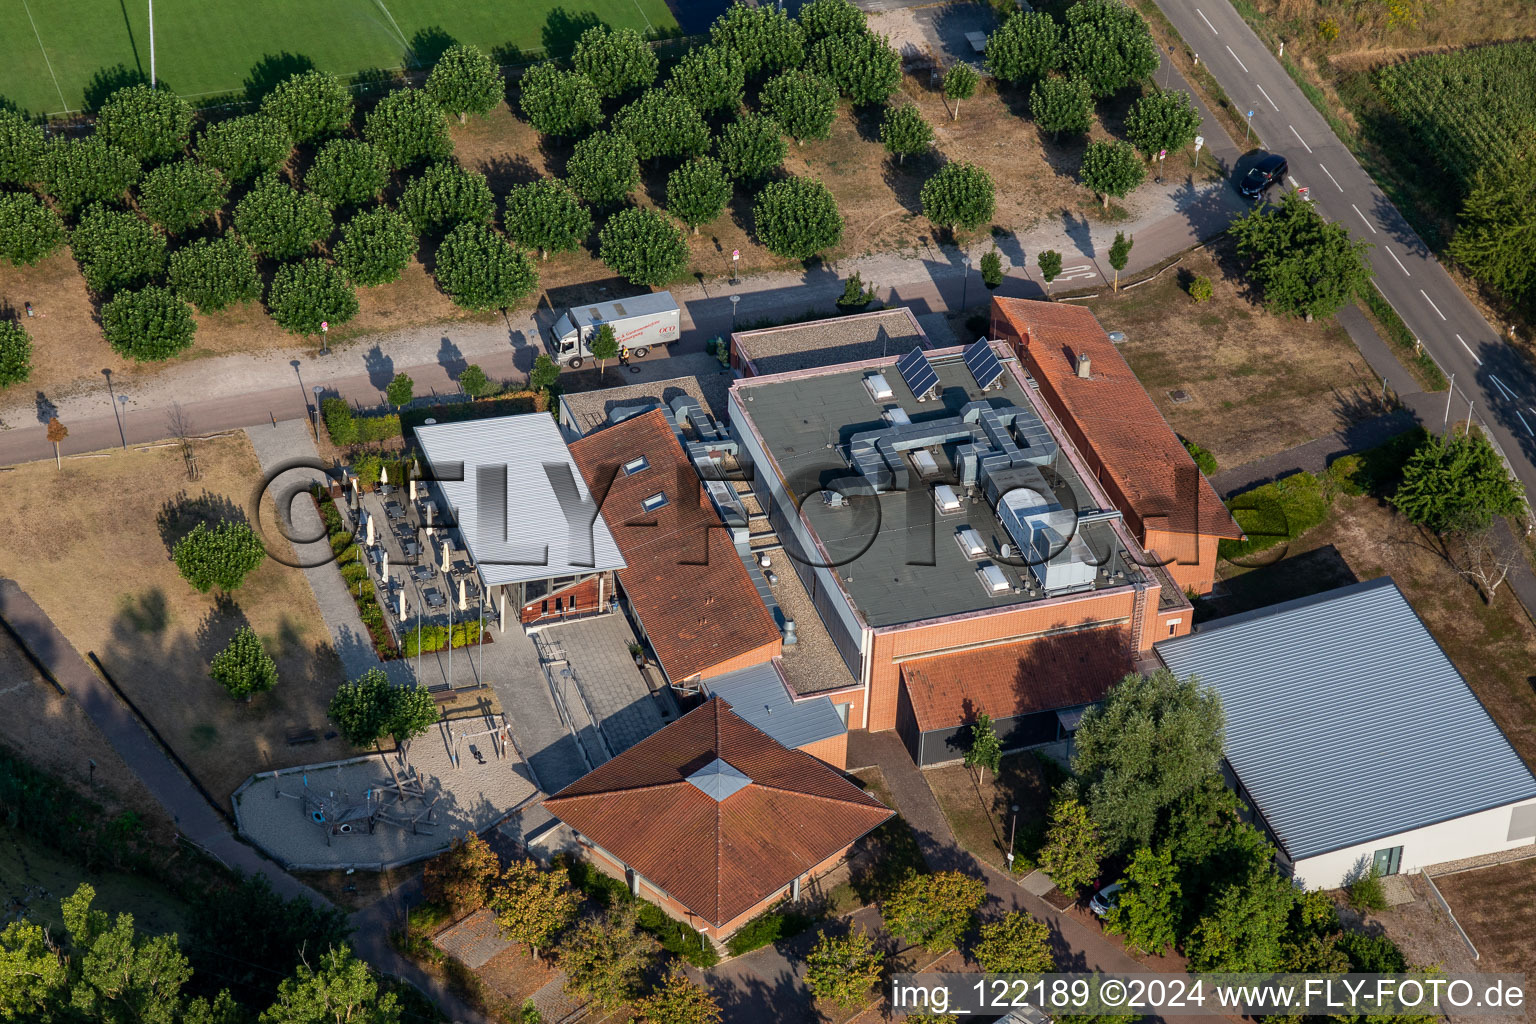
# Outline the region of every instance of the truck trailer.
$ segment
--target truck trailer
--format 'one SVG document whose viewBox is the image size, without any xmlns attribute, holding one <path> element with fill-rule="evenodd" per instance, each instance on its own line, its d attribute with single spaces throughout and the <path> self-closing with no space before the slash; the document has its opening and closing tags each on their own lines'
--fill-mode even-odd
<svg viewBox="0 0 1536 1024">
<path fill-rule="evenodd" d="M 549 331 L 549 352 L 556 362 L 563 366 L 579 369 L 592 354 L 588 344 L 599 327 L 605 324 L 611 326 L 619 345 L 626 348 L 637 357 L 644 357 L 651 348 L 675 343 L 680 335 L 680 310 L 669 292 L 662 291 L 614 301 L 570 308 L 555 321 Z"/>
</svg>

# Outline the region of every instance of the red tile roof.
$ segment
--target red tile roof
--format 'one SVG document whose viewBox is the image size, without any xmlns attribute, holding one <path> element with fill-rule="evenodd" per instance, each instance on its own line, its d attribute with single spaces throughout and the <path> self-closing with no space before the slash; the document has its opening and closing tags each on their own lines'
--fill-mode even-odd
<svg viewBox="0 0 1536 1024">
<path fill-rule="evenodd" d="M 551 813 L 675 900 L 716 927 L 725 925 L 890 818 L 893 812 L 810 754 L 785 747 L 738 717 L 722 699 L 713 699 L 609 761 L 543 802 Z M 718 757 L 752 781 L 719 802 L 686 779 Z"/>
<path fill-rule="evenodd" d="M 1129 639 L 1123 627 L 1108 627 L 1061 634 L 902 663 L 901 672 L 920 731 L 951 728 L 973 721 L 977 713 L 985 713 L 997 719 L 1088 704 L 1102 700 L 1110 687 L 1134 669 Z"/>
<path fill-rule="evenodd" d="M 662 410 L 656 409 L 572 442 L 569 449 L 596 500 L 627 565 L 617 576 L 670 681 L 679 682 L 762 648 L 761 662 L 780 652 L 780 632 L 750 579 L 723 524 Z M 665 494 L 667 503 L 650 513 L 641 505 L 647 496 Z M 626 476 L 622 467 L 642 455 L 649 467 Z"/>
<path fill-rule="evenodd" d="M 1196 469 L 1192 459 L 1091 311 L 1072 304 L 994 297 L 994 308 L 1025 341 L 1025 360 L 1047 400 L 1062 417 L 1074 422 L 1130 508 L 1124 511 L 1145 522 L 1154 517 L 1167 517 L 1166 530 L 1237 539 L 1243 534 L 1211 485 Z M 1193 473 L 1196 501 L 1180 496 L 1175 474 Z M 1083 379 L 1076 376 L 1076 360 L 1079 354 L 1089 355 L 1091 378 Z"/>
</svg>

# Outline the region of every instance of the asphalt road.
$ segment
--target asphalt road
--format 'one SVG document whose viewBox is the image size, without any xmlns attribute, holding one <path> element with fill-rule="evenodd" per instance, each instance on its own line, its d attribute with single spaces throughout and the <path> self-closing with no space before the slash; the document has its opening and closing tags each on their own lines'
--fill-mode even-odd
<svg viewBox="0 0 1536 1024">
<path fill-rule="evenodd" d="M 1158 5 L 1240 109 L 1252 111 L 1252 125 L 1271 150 L 1287 157 L 1293 186 L 1307 188 L 1311 200 L 1329 220 L 1347 225 L 1353 236 L 1373 244 L 1369 254 L 1379 289 L 1449 377 L 1455 375 L 1449 416 L 1466 419 L 1469 407 L 1505 453 L 1529 494 L 1536 492 L 1536 373 L 1467 299 L 1395 207 L 1354 158 L 1271 53 L 1226 0 L 1157 0 Z"/>
</svg>

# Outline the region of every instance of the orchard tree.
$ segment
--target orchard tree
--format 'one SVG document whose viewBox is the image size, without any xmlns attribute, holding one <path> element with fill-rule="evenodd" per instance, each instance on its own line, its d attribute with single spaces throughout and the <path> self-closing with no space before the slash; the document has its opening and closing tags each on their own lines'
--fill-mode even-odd
<svg viewBox="0 0 1536 1024">
<path fill-rule="evenodd" d="M 1370 244 L 1352 239 L 1345 225 L 1327 222 L 1313 205 L 1289 191 L 1275 207 L 1258 207 L 1228 227 L 1248 276 L 1268 306 L 1282 313 L 1309 318 L 1330 316 L 1366 287 L 1373 273 L 1366 257 Z"/>
<path fill-rule="evenodd" d="M 0 109 L 0 185 L 28 185 L 40 180 L 42 173 L 42 161 L 45 150 L 45 137 L 42 127 L 14 110 Z"/>
<path fill-rule="evenodd" d="M 482 368 L 477 364 L 468 364 L 459 373 L 457 381 L 463 393 L 472 398 L 477 398 L 488 393 L 491 389 L 492 385 Z"/>
<path fill-rule="evenodd" d="M 24 328 L 14 320 L 0 320 L 0 390 L 18 383 L 24 383 L 29 379 L 31 368 L 32 340 Z"/>
<path fill-rule="evenodd" d="M 1106 930 L 1125 936 L 1127 942 L 1144 951 L 1160 956 L 1169 947 L 1177 944 L 1182 891 L 1177 879 L 1178 871 L 1166 849 L 1158 852 L 1143 846 L 1134 855 L 1121 882 L 1123 887 L 1117 895 L 1117 903 L 1109 909 Z"/>
<path fill-rule="evenodd" d="M 593 222 L 591 215 L 577 195 L 566 182 L 551 178 L 542 178 L 535 181 L 514 186 L 508 191 L 504 202 L 503 221 L 508 237 L 519 245 L 538 251 L 542 261 L 551 253 L 575 251 L 592 230 Z"/>
<path fill-rule="evenodd" d="M 898 164 L 903 163 L 905 155 L 922 153 L 930 148 L 933 138 L 933 130 L 923 117 L 915 104 L 904 104 L 898 107 L 888 107 L 880 125 L 880 139 L 886 150 L 898 157 Z"/>
<path fill-rule="evenodd" d="M 166 264 L 166 242 L 164 236 L 149 223 L 133 213 L 94 205 L 81 216 L 78 226 L 70 234 L 70 246 L 88 287 L 98 295 L 107 296 L 121 289 L 137 287 L 157 278 Z"/>
<path fill-rule="evenodd" d="M 56 213 L 32 192 L 0 192 L 0 258 L 16 266 L 30 266 L 52 253 L 64 238 L 64 230 Z"/>
<path fill-rule="evenodd" d="M 1075 894 L 1097 877 L 1100 862 L 1105 853 L 1099 830 L 1082 803 L 1070 797 L 1060 797 L 1052 804 L 1045 840 L 1037 859 L 1039 866 L 1063 893 Z"/>
<path fill-rule="evenodd" d="M 810 0 L 799 9 L 797 21 L 811 43 L 830 36 L 863 34 L 867 31 L 866 14 L 848 0 Z"/>
<path fill-rule="evenodd" d="M 260 112 L 283 125 L 288 136 L 296 143 L 303 144 L 343 133 L 352 125 L 353 101 L 350 91 L 332 75 L 318 70 L 309 70 L 294 74 L 276 86 L 261 102 Z"/>
<path fill-rule="evenodd" d="M 560 71 L 552 62 L 534 65 L 519 81 L 519 103 L 524 116 L 540 134 L 566 137 L 578 135 L 602 122 L 601 97 L 592 81 L 578 72 Z"/>
<path fill-rule="evenodd" d="M 796 69 L 780 74 L 766 83 L 760 93 L 762 112 L 771 118 L 787 133 L 801 143 L 807 140 L 827 138 L 837 113 L 838 92 L 833 82 L 808 71 Z"/>
<path fill-rule="evenodd" d="M 953 231 L 958 227 L 973 230 L 990 221 L 995 210 L 995 189 L 990 175 L 980 167 L 962 162 L 949 162 L 925 182 L 920 193 L 924 214 L 934 223 Z"/>
<path fill-rule="evenodd" d="M 319 150 L 304 179 L 305 186 L 334 209 L 376 200 L 389 181 L 389 167 L 384 155 L 369 143 L 356 139 L 334 139 L 324 144 Z"/>
<path fill-rule="evenodd" d="M 202 163 L 219 171 L 231 183 L 238 184 L 281 167 L 289 158 L 295 143 L 285 124 L 277 119 L 261 114 L 251 114 L 215 123 L 205 128 L 199 136 L 195 149 L 196 158 Z"/>
<path fill-rule="evenodd" d="M 1118 292 L 1118 275 L 1126 267 L 1133 245 L 1133 238 L 1124 234 L 1125 233 L 1117 230 L 1115 238 L 1108 251 L 1108 260 L 1115 273 L 1113 290 Z"/>
<path fill-rule="evenodd" d="M 987 38 L 985 61 L 988 70 L 998 80 L 1012 84 L 1019 84 L 1039 79 L 1061 66 L 1064 59 L 1061 26 L 1047 13 L 1041 11 L 1024 14 L 1013 14 Z"/>
<path fill-rule="evenodd" d="M 96 113 L 96 132 L 106 141 L 133 155 L 141 163 L 155 163 L 169 158 L 183 151 L 189 138 L 193 115 L 190 105 L 170 91 L 140 83 L 122 88 L 112 93 Z"/>
<path fill-rule="evenodd" d="M 42 178 L 48 192 L 57 202 L 62 212 L 68 217 L 92 202 L 122 204 L 129 189 L 138 182 L 141 175 L 141 165 L 130 153 L 107 142 L 102 136 L 89 136 L 76 140 L 56 138 L 49 143 L 42 160 Z"/>
<path fill-rule="evenodd" d="M 329 1024 L 333 1022 L 352 1022 L 356 1024 L 400 1024 L 403 1015 L 395 992 L 380 990 L 377 979 L 367 964 L 354 956 L 350 947 L 343 945 L 320 954 L 315 967 L 301 960 L 294 975 L 281 981 L 275 1002 L 261 1014 L 258 1024 Z"/>
<path fill-rule="evenodd" d="M 462 223 L 488 224 L 494 219 L 495 199 L 483 174 L 467 170 L 449 160 L 429 166 L 407 184 L 399 200 L 399 208 L 420 235 L 438 235 Z"/>
<path fill-rule="evenodd" d="M 669 175 L 666 186 L 666 210 L 686 224 L 697 234 L 699 226 L 720 217 L 732 195 L 733 188 L 720 162 L 712 157 L 702 156 L 694 159 L 680 166 Z"/>
<path fill-rule="evenodd" d="M 526 943 L 533 957 L 537 959 L 541 948 L 546 948 L 574 922 L 584 900 L 583 895 L 569 886 L 564 872 L 547 871 L 531 860 L 513 860 L 491 888 L 488 902 L 504 937 Z"/>
<path fill-rule="evenodd" d="M 745 80 L 745 65 L 740 55 L 731 49 L 706 45 L 689 51 L 673 69 L 667 83 L 668 87 L 688 100 L 698 111 L 707 116 L 723 112 L 734 112 L 739 109 L 743 99 Z"/>
<path fill-rule="evenodd" d="M 425 687 L 394 685 L 382 669 L 372 668 L 358 679 L 341 685 L 330 702 L 328 714 L 346 740 L 353 746 L 367 746 L 387 737 L 393 740 L 404 758 L 413 739 L 426 733 L 442 716 L 431 693 Z"/>
<path fill-rule="evenodd" d="M 674 965 L 660 986 L 636 1003 L 636 1024 L 720 1024 L 721 1012 L 715 999 L 707 990 L 692 981 L 680 967 Z"/>
<path fill-rule="evenodd" d="M 1084 185 L 1101 196 L 1106 211 L 1112 198 L 1123 198 L 1140 185 L 1145 176 L 1145 167 L 1131 144 L 1119 140 L 1109 141 L 1097 140 L 1089 143 L 1084 152 L 1081 167 L 1081 174 Z"/>
<path fill-rule="evenodd" d="M 921 944 L 931 952 L 938 953 L 954 949 L 963 935 L 970 929 L 977 911 L 987 899 L 986 881 L 957 871 L 910 874 L 881 906 L 881 915 L 888 929 L 895 935 L 915 944 Z"/>
<path fill-rule="evenodd" d="M 1479 281 L 1517 301 L 1536 297 L 1536 201 L 1536 175 L 1529 160 L 1490 161 L 1473 175 L 1449 249 L 1451 255 L 1475 275 Z"/>
<path fill-rule="evenodd" d="M 980 712 L 970 727 L 969 745 L 963 757 L 963 761 L 966 767 L 978 770 L 978 782 L 984 781 L 986 771 L 991 770 L 995 776 L 1000 771 L 1002 746 L 990 715 Z"/>
<path fill-rule="evenodd" d="M 301 193 L 274 176 L 261 179 L 234 207 L 233 229 L 259 253 L 279 259 L 288 259 L 306 254 L 331 233 L 333 225 L 330 211 L 320 198 L 310 193 Z"/>
<path fill-rule="evenodd" d="M 210 676 L 234 697 L 249 698 L 255 694 L 273 689 L 278 681 L 277 665 L 264 648 L 260 638 L 250 626 L 244 624 L 236 632 L 230 643 L 213 658 L 210 667 Z"/>
<path fill-rule="evenodd" d="M 817 942 L 806 956 L 806 983 L 817 998 L 830 1000 L 847 1009 L 852 1009 L 863 1004 L 874 986 L 879 982 L 885 957 L 865 929 L 843 936 L 830 936 L 823 930 L 818 932 Z"/>
<path fill-rule="evenodd" d="M 1085 134 L 1091 126 L 1093 114 L 1093 100 L 1087 83 L 1080 79 L 1051 75 L 1035 82 L 1030 91 L 1029 100 L 1030 116 L 1041 130 L 1051 133 L 1053 141 L 1058 141 L 1063 133 L 1074 135 Z"/>
<path fill-rule="evenodd" d="M 1152 74 L 1159 65 L 1158 53 L 1148 26 L 1136 10 L 1116 0 L 1079 0 L 1067 10 L 1066 62 L 1073 75 L 1086 80 L 1096 98 L 1107 97 Z"/>
<path fill-rule="evenodd" d="M 815 43 L 811 50 L 809 63 L 820 75 L 833 83 L 841 94 L 858 106 L 882 105 L 898 90 L 901 80 L 901 57 L 880 34 L 866 32 L 855 35 L 838 35 L 826 37 Z"/>
<path fill-rule="evenodd" d="M 605 265 L 633 284 L 655 286 L 664 284 L 680 275 L 687 268 L 688 246 L 683 236 L 663 214 L 648 208 L 631 207 L 620 211 L 609 218 L 600 231 L 599 255 Z"/>
<path fill-rule="evenodd" d="M 485 52 L 472 45 L 457 44 L 449 47 L 442 53 L 425 83 L 425 92 L 446 113 L 458 116 L 460 125 L 466 123 L 468 114 L 484 116 L 501 102 L 506 87 L 498 67 Z"/>
<path fill-rule="evenodd" d="M 505 239 L 488 227 L 478 224 L 462 224 L 449 232 L 438 249 L 436 275 L 437 284 L 458 305 L 469 310 L 491 310 L 512 308 L 536 288 L 538 279 L 534 264 L 524 252 L 514 249 Z"/>
<path fill-rule="evenodd" d="M 770 118 L 749 111 L 723 127 L 716 141 L 717 153 L 726 172 L 733 181 L 752 183 L 764 180 L 780 167 L 787 153 L 787 148 L 780 125 Z"/>
<path fill-rule="evenodd" d="M 351 283 L 338 267 L 319 258 L 309 258 L 296 262 L 282 264 L 276 271 L 267 298 L 269 312 L 277 323 L 290 332 L 306 336 L 320 333 L 320 324 L 340 325 L 350 320 L 358 313 L 358 302 Z"/>
<path fill-rule="evenodd" d="M 985 973 L 1018 974 L 1051 973 L 1056 968 L 1048 925 L 1025 913 L 1016 911 L 1007 914 L 999 920 L 981 925 L 979 939 L 972 951 L 972 957 Z"/>
<path fill-rule="evenodd" d="M 818 180 L 802 177 L 793 177 L 772 182 L 759 193 L 754 203 L 753 215 L 759 240 L 770 251 L 782 257 L 804 261 L 838 245 L 842 237 L 843 221 L 833 194 Z"/>
<path fill-rule="evenodd" d="M 576 144 L 567 165 L 567 181 L 575 193 L 586 202 L 601 206 L 615 205 L 639 185 L 639 170 L 637 149 L 627 136 L 611 131 L 597 131 Z"/>
<path fill-rule="evenodd" d="M 173 236 L 180 235 L 207 222 L 228 200 L 228 185 L 217 171 L 189 160 L 180 160 L 163 164 L 150 171 L 139 184 L 139 208 L 143 214 Z"/>
<path fill-rule="evenodd" d="M 574 69 L 589 79 L 603 98 L 615 98 L 647 88 L 656 80 L 659 63 L 656 54 L 638 31 L 630 28 L 616 29 L 600 24 L 585 30 L 577 42 L 572 58 Z"/>
<path fill-rule="evenodd" d="M 248 575 L 259 567 L 266 558 L 266 551 L 260 538 L 250 524 L 243 521 L 225 520 L 211 527 L 200 522 L 173 546 L 172 557 L 181 576 L 199 593 L 207 593 L 215 588 L 229 593 L 240 587 Z"/>
<path fill-rule="evenodd" d="M 732 5 L 713 24 L 710 31 L 711 45 L 732 50 L 742 58 L 747 78 L 758 79 L 802 64 L 805 58 L 805 34 L 801 27 L 772 4 L 753 6 L 737 3 Z"/>
<path fill-rule="evenodd" d="M 559 969 L 566 975 L 565 989 L 569 994 L 591 1001 L 604 1010 L 612 1010 L 637 996 L 661 948 L 657 941 L 638 927 L 638 911 L 633 901 L 615 901 L 603 919 L 591 919 L 578 923 L 561 944 L 558 956 Z"/>
<path fill-rule="evenodd" d="M 658 88 L 649 90 L 614 114 L 613 127 L 631 141 L 640 160 L 651 160 L 661 157 L 686 157 L 699 154 L 707 149 L 710 137 L 708 128 L 702 116 L 685 97 L 674 91 Z"/>
<path fill-rule="evenodd" d="M 1048 249 L 1037 253 L 1037 265 L 1046 284 L 1050 284 L 1062 272 L 1063 266 L 1062 256 L 1058 251 Z"/>
<path fill-rule="evenodd" d="M 396 281 L 417 250 L 419 240 L 409 221 L 399 213 L 379 206 L 357 214 L 342 227 L 341 237 L 334 250 L 337 263 L 351 281 L 358 286 L 368 287 Z"/>
<path fill-rule="evenodd" d="M 136 291 L 122 291 L 102 307 L 101 320 L 104 337 L 116 353 L 142 362 L 162 360 L 181 352 L 192 344 L 195 327 L 190 308 L 168 289 L 152 286 Z"/>
<path fill-rule="evenodd" d="M 397 409 L 409 403 L 414 398 L 414 381 L 409 375 L 403 372 L 398 372 L 385 387 L 385 394 L 387 401 Z"/>
<path fill-rule="evenodd" d="M 961 101 L 972 98 L 979 84 L 980 76 L 970 64 L 958 61 L 946 73 L 943 80 L 943 93 L 946 98 L 954 101 L 953 119 L 958 120 Z"/>
<path fill-rule="evenodd" d="M 1440 535 L 1455 531 L 1470 532 L 1487 527 L 1496 516 L 1518 515 L 1524 507 L 1523 488 L 1511 476 L 1493 446 L 1480 433 L 1456 435 L 1447 440 L 1434 435 L 1427 436 L 1405 463 L 1402 480 L 1391 500 L 1394 507 L 1412 522 Z"/>
<path fill-rule="evenodd" d="M 1161 150 L 1176 151 L 1192 143 L 1199 130 L 1201 119 L 1188 94 L 1183 92 L 1155 92 L 1144 95 L 1133 104 L 1124 121 L 1129 139 L 1147 159 L 1155 159 Z"/>
<path fill-rule="evenodd" d="M 241 239 L 233 235 L 224 235 L 216 238 L 201 238 L 171 253 L 168 262 L 168 279 L 171 287 L 179 297 L 205 313 L 219 310 L 238 303 L 252 301 L 261 298 L 262 283 L 258 274 L 254 253 Z"/>
<path fill-rule="evenodd" d="M 423 90 L 405 88 L 396 90 L 383 98 L 366 117 L 363 132 L 365 139 L 379 149 L 392 169 L 399 170 L 424 162 L 447 159 L 454 149 L 442 111 Z"/>
</svg>

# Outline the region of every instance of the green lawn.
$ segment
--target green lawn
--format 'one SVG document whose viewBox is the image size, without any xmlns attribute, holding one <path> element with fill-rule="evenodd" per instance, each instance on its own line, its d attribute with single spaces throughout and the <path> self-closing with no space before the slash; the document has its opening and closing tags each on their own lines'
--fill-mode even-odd
<svg viewBox="0 0 1536 1024">
<path fill-rule="evenodd" d="M 161 0 L 155 7 L 157 80 L 193 101 L 263 88 L 293 70 L 311 65 L 344 77 L 366 70 L 430 64 L 443 47 L 455 41 L 473 43 L 509 62 L 545 51 L 563 52 L 586 25 L 602 22 L 661 35 L 676 33 L 679 25 L 663 0 L 575 0 L 568 6 L 555 0 L 289 0 Z M 0 33 L 10 49 L 0 70 L 0 100 L 36 114 L 84 109 L 115 85 L 149 74 L 148 0 L 14 0 L 0 5 Z"/>
</svg>

